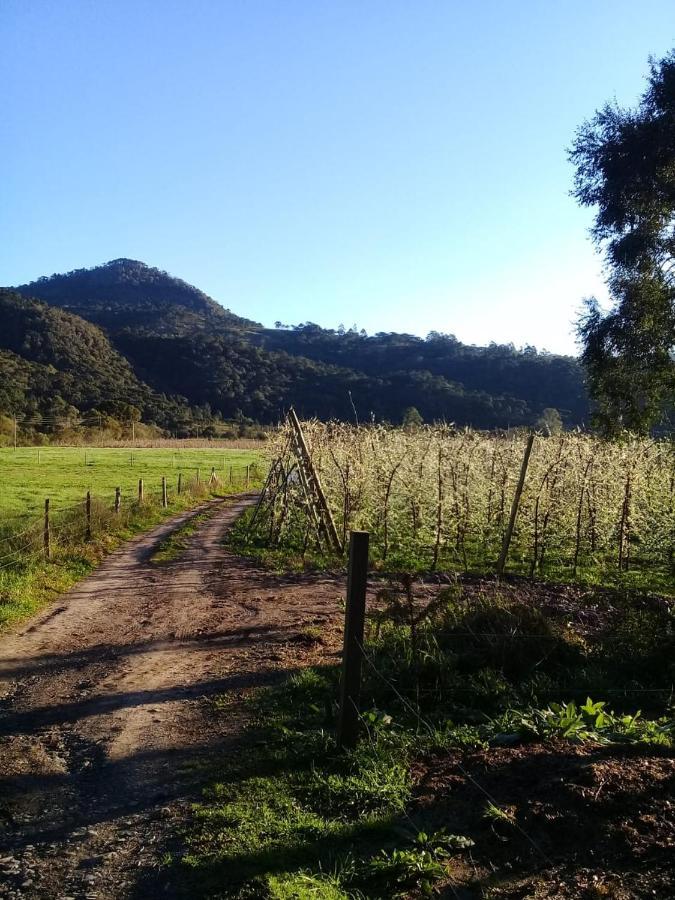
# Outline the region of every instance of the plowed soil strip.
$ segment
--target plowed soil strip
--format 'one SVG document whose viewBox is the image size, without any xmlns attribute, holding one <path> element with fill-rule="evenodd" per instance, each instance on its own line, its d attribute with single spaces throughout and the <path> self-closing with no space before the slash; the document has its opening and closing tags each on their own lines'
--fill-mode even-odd
<svg viewBox="0 0 675 900">
<path fill-rule="evenodd" d="M 252 687 L 273 681 L 337 647 L 342 584 L 326 577 L 296 579 L 274 576 L 227 552 L 221 543 L 225 530 L 255 498 L 246 494 L 230 504 L 214 503 L 178 558 L 161 565 L 151 562 L 152 553 L 162 540 L 191 516 L 185 513 L 111 554 L 98 570 L 21 630 L 0 637 L 0 898 L 171 896 L 171 887 L 152 877 L 188 803 L 197 796 L 215 759 L 241 745 L 245 713 L 238 702 Z M 302 629 L 319 625 L 324 636 L 323 649 L 307 649 Z M 216 714 L 212 698 L 224 695 L 229 701 L 226 714 Z"/>
</svg>

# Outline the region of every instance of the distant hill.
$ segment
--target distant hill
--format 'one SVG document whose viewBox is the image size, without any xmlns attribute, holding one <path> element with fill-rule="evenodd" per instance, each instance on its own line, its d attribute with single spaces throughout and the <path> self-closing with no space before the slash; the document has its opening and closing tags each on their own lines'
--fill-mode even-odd
<svg viewBox="0 0 675 900">
<path fill-rule="evenodd" d="M 63 274 L 55 274 L 15 288 L 19 293 L 68 310 L 109 329 L 116 330 L 124 328 L 147 328 L 153 333 L 187 333 L 214 323 L 233 329 L 249 327 L 254 324 L 233 314 L 195 287 L 158 269 L 150 267 L 139 261 L 121 258 L 91 269 L 79 269 Z"/>
<path fill-rule="evenodd" d="M 557 408 L 567 426 L 582 423 L 589 413 L 581 369 L 575 358 L 517 349 L 510 345 L 466 346 L 450 335 L 433 333 L 426 338 L 403 334 L 381 333 L 371 336 L 351 331 L 323 329 L 313 323 L 270 329 L 231 312 L 195 287 L 135 260 L 119 259 L 95 268 L 42 278 L 13 290 L 75 314 L 102 328 L 108 341 L 91 351 L 105 372 L 104 358 L 123 360 L 136 381 L 159 393 L 183 397 L 203 415 L 212 412 L 227 418 L 248 417 L 264 423 L 277 420 L 292 403 L 306 417 L 354 419 L 354 409 L 359 418 L 400 422 L 406 407 L 415 406 L 426 421 L 437 419 L 484 428 L 533 424 L 547 406 Z M 165 421 L 165 412 L 146 404 L 144 415 Z M 22 355 L 21 351 L 8 346 L 0 332 L 0 347 Z"/>
<path fill-rule="evenodd" d="M 0 411 L 24 417 L 53 418 L 92 409 L 128 413 L 127 406 L 134 406 L 147 419 L 166 426 L 177 417 L 189 415 L 185 400 L 160 396 L 139 379 L 126 359 L 112 347 L 108 339 L 98 327 L 64 310 L 52 308 L 8 290 L 0 288 Z"/>
</svg>

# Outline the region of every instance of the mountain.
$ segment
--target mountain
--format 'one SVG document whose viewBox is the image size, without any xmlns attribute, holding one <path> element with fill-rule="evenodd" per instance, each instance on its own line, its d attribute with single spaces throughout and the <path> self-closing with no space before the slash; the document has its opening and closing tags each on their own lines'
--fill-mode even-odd
<svg viewBox="0 0 675 900">
<path fill-rule="evenodd" d="M 61 307 L 103 327 L 114 331 L 122 328 L 148 329 L 153 333 L 190 333 L 211 323 L 232 329 L 245 328 L 254 324 L 233 314 L 195 287 L 162 271 L 135 260 L 120 258 L 91 269 L 79 269 L 63 274 L 55 274 L 15 288 L 20 294 L 41 300 L 51 306 Z"/>
<path fill-rule="evenodd" d="M 128 414 L 130 406 L 136 407 L 146 419 L 167 425 L 178 416 L 188 416 L 188 408 L 184 400 L 159 395 L 139 379 L 126 359 L 114 349 L 109 340 L 98 327 L 67 311 L 50 307 L 5 289 L 0 290 L 0 411 L 24 417 L 54 418 L 93 409 Z"/>
<path fill-rule="evenodd" d="M 13 290 L 79 317 L 100 328 L 108 342 L 95 352 L 123 358 L 138 382 L 162 394 L 185 398 L 203 414 L 213 412 L 226 418 L 249 417 L 261 422 L 276 421 L 291 404 L 307 417 L 354 419 L 355 410 L 360 419 L 400 421 L 406 408 L 414 405 L 427 421 L 439 419 L 486 428 L 535 423 L 546 407 L 558 408 L 566 425 L 580 424 L 589 414 L 581 368 L 575 358 L 539 353 L 531 347 L 521 352 L 510 345 L 466 346 L 450 335 L 431 333 L 427 338 L 384 332 L 369 337 L 363 332 L 323 329 L 313 323 L 270 329 L 229 311 L 195 287 L 135 260 L 119 259 L 95 268 L 46 277 Z M 0 335 L 0 349 L 9 349 Z"/>
</svg>

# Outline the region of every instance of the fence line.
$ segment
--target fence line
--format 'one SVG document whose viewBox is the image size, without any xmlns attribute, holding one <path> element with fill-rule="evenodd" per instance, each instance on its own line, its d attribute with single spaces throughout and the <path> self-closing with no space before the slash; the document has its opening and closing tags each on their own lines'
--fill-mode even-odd
<svg viewBox="0 0 675 900">
<path fill-rule="evenodd" d="M 0 571 L 19 566 L 36 556 L 43 555 L 47 560 L 62 541 L 74 541 L 79 535 L 84 543 L 89 540 L 105 526 L 107 519 L 109 523 L 119 521 L 121 513 L 131 514 L 142 506 L 168 508 L 170 504 L 170 486 L 167 476 L 161 476 L 159 488 L 151 493 L 146 488 L 134 499 L 127 499 L 127 503 L 123 505 L 124 494 L 118 485 L 110 494 L 110 504 L 107 497 L 87 491 L 81 501 L 56 508 L 46 499 L 43 514 L 34 516 L 30 525 L 17 532 L 13 532 L 0 536 L 0 547 L 4 546 L 8 550 L 0 555 Z M 217 477 L 214 469 L 208 482 L 197 478 L 183 479 L 183 470 L 178 472 L 175 495 L 189 493 L 193 495 L 213 493 L 226 482 Z M 230 467 L 228 484 L 248 487 L 259 478 L 260 468 L 256 463 Z M 127 490 L 127 498 L 134 498 L 134 490 Z M 15 547 L 17 540 L 31 537 Z M 102 510 L 106 511 L 109 516 L 102 515 Z"/>
</svg>

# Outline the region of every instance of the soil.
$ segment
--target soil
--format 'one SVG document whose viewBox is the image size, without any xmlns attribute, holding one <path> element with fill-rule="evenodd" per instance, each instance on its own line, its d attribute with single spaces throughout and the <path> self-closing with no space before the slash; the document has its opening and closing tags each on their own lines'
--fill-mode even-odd
<svg viewBox="0 0 675 900">
<path fill-rule="evenodd" d="M 452 879 L 440 893 L 446 898 L 497 898 L 515 900 L 552 898 L 589 900 L 675 897 L 675 760 L 672 750 L 642 745 L 573 744 L 563 741 L 465 753 L 446 754 L 420 762 L 415 773 L 417 785 L 413 812 L 421 812 L 438 826 L 475 840 L 471 854 L 451 865 Z M 504 812 L 504 818 L 485 815 L 489 802 Z"/>
<path fill-rule="evenodd" d="M 229 503 L 207 504 L 210 513 L 189 538 L 179 558 L 159 565 L 150 558 L 159 544 L 191 516 L 183 513 L 110 555 L 97 570 L 26 626 L 0 638 L 0 898 L 99 898 L 171 896 L 171 886 L 163 882 L 158 865 L 219 757 L 240 748 L 247 718 L 245 699 L 253 687 L 277 681 L 298 667 L 332 657 L 340 642 L 344 580 L 320 576 L 286 577 L 273 575 L 223 548 L 223 533 L 255 496 L 249 494 Z"/>
</svg>

